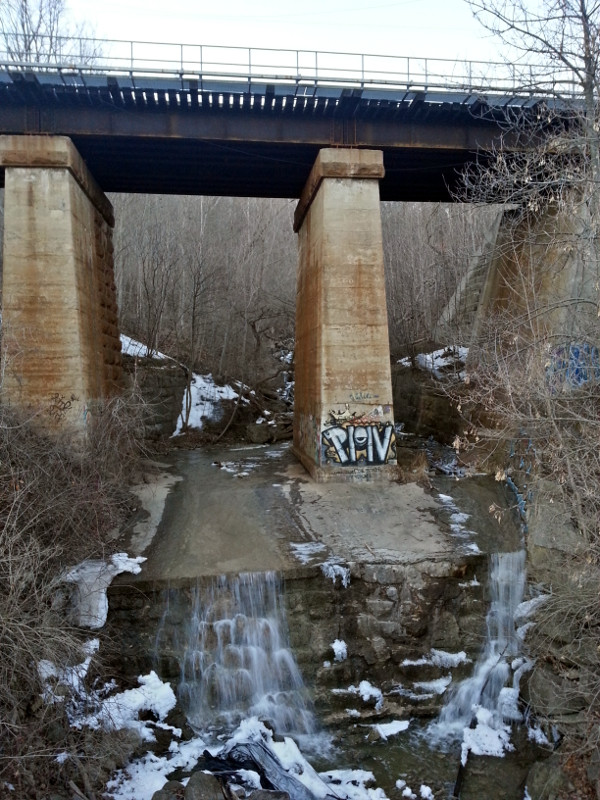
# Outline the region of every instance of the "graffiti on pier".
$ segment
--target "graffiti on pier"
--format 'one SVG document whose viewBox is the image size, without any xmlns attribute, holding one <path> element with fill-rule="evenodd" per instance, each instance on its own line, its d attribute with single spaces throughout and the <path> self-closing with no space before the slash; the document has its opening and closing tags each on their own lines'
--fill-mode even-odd
<svg viewBox="0 0 600 800">
<path fill-rule="evenodd" d="M 550 358 L 546 365 L 547 378 L 554 391 L 573 389 L 593 382 L 598 383 L 600 379 L 600 356 L 598 347 L 587 342 L 581 342 L 561 346 L 553 350 Z"/>
<path fill-rule="evenodd" d="M 367 391 L 357 391 L 353 392 L 349 395 L 352 402 L 360 403 L 373 402 L 378 399 L 378 395 L 373 394 Z"/>
<path fill-rule="evenodd" d="M 322 431 L 322 445 L 325 462 L 344 466 L 369 465 L 381 465 L 395 460 L 395 435 L 393 422 L 383 420 L 384 410 L 380 405 L 367 415 L 361 415 L 356 411 L 351 411 L 347 403 L 343 410 L 330 410 L 328 424 Z"/>
</svg>

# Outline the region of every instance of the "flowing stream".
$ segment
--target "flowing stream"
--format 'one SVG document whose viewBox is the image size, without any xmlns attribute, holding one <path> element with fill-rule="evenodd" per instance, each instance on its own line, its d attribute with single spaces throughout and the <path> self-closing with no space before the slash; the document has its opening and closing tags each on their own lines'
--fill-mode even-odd
<svg viewBox="0 0 600 800">
<path fill-rule="evenodd" d="M 433 740 L 462 737 L 464 729 L 473 724 L 478 707 L 490 712 L 488 724 L 493 728 L 498 728 L 506 721 L 515 721 L 520 718 L 517 707 L 518 683 L 523 665 L 519 665 L 513 676 L 513 687 L 507 687 L 513 661 L 519 654 L 520 642 L 515 625 L 515 612 L 523 597 L 526 579 L 524 550 L 515 552 L 491 554 L 489 579 L 490 605 L 486 618 L 487 634 L 484 648 L 471 676 L 460 683 L 451 694 L 436 723 L 431 726 Z"/>
<path fill-rule="evenodd" d="M 244 717 L 255 716 L 268 721 L 277 733 L 299 735 L 312 733 L 316 727 L 301 675 L 290 648 L 284 611 L 281 604 L 282 590 L 281 582 L 273 572 L 261 573 L 243 573 L 238 576 L 220 576 L 208 586 L 196 586 L 192 592 L 184 641 L 179 644 L 181 672 L 178 689 L 179 698 L 190 724 L 198 731 L 233 729 Z"/>
</svg>

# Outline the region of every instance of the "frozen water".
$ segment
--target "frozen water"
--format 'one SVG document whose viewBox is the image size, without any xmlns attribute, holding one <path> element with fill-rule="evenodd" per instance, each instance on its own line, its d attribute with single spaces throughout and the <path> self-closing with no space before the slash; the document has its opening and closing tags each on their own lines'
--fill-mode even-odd
<svg viewBox="0 0 600 800">
<path fill-rule="evenodd" d="M 515 626 L 515 614 L 522 600 L 525 584 L 525 550 L 516 552 L 496 554 L 491 557 L 490 584 L 491 604 L 486 618 L 487 634 L 485 647 L 471 677 L 461 682 L 453 691 L 437 722 L 428 728 L 432 743 L 443 744 L 444 740 L 462 738 L 462 758 L 465 763 L 469 751 L 478 754 L 501 756 L 510 747 L 510 726 L 505 723 L 522 718 L 517 706 L 518 692 L 518 678 L 527 665 L 519 660 L 512 689 L 506 686 L 511 673 L 511 663 L 519 653 L 520 641 Z"/>
</svg>

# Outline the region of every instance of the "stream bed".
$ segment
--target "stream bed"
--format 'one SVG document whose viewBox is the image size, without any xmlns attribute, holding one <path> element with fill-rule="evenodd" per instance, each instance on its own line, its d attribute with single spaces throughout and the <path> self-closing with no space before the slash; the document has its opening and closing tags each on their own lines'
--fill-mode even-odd
<svg viewBox="0 0 600 800">
<path fill-rule="evenodd" d="M 157 537 L 148 550 L 150 569 L 132 587 L 130 577 L 111 587 L 111 628 L 131 655 L 129 668 L 141 674 L 152 668 L 175 689 L 191 730 L 212 751 L 223 747 L 251 719 L 261 719 L 268 728 L 250 727 L 253 736 L 293 738 L 334 796 L 352 798 L 451 797 L 458 776 L 462 799 L 523 800 L 529 766 L 549 751 L 529 740 L 514 686 L 527 669 L 513 618 L 526 586 L 519 519 L 510 511 L 515 502 L 503 486 L 487 478 L 433 477 L 428 492 L 414 487 L 336 487 L 330 494 L 308 482 L 284 447 L 176 453 L 174 467 L 183 478 L 171 492 Z M 480 756 L 477 743 L 465 749 L 463 731 L 479 729 L 484 742 L 486 725 L 504 757 Z M 182 556 L 185 567 L 180 575 L 171 566 Z M 135 591 L 137 608 L 131 620 L 131 591 Z M 204 572 L 189 576 L 205 558 Z M 165 576 L 159 576 L 157 564 L 163 561 Z M 179 533 L 173 542 L 167 533 L 174 529 Z"/>
</svg>

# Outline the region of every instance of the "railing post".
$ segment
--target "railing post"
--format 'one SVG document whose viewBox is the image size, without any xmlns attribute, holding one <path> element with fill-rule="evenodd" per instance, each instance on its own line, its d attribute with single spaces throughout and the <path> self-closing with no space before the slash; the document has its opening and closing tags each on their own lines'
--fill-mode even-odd
<svg viewBox="0 0 600 800">
<path fill-rule="evenodd" d="M 130 40 L 130 67 L 133 71 L 134 67 L 134 42 Z"/>
<path fill-rule="evenodd" d="M 365 89 L 364 88 L 365 78 L 365 60 L 364 62 L 365 57 L 363 53 L 361 56 L 361 88 Z"/>
<path fill-rule="evenodd" d="M 184 68 L 183 66 L 184 56 L 184 45 L 180 43 L 180 70 L 183 75 Z"/>
</svg>

